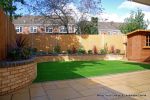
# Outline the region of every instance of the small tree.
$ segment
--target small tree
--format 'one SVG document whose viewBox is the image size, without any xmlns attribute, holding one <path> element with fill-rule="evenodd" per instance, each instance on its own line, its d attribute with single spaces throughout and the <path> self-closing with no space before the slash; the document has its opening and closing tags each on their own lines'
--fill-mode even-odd
<svg viewBox="0 0 150 100">
<path fill-rule="evenodd" d="M 123 23 L 120 27 L 121 32 L 125 34 L 129 32 L 131 32 L 138 29 L 147 29 L 148 25 L 148 22 L 144 21 L 144 13 L 142 13 L 142 10 L 138 9 L 136 12 L 132 11 L 130 15 L 130 17 L 126 18 L 125 17 L 124 24 Z"/>
<path fill-rule="evenodd" d="M 92 14 L 96 14 L 100 12 L 101 12 L 102 8 L 100 4 L 101 4 L 100 0 L 39 0 L 33 0 L 35 1 L 31 4 L 28 4 L 29 7 L 33 9 L 32 10 L 35 14 L 36 15 L 44 16 L 45 17 L 43 22 L 47 22 L 52 19 L 52 16 L 57 16 L 57 20 L 54 19 L 53 22 L 51 21 L 52 24 L 57 24 L 59 26 L 64 26 L 68 34 L 69 32 L 69 25 L 68 25 L 71 20 L 76 24 L 77 31 L 74 33 L 78 33 L 80 30 L 80 22 L 83 21 L 89 17 L 88 15 Z M 68 8 L 68 6 L 70 3 L 74 3 L 75 2 L 79 4 L 77 5 L 76 6 L 76 7 L 80 13 L 81 14 L 77 14 L 75 10 L 73 9 Z M 75 20 L 76 18 L 76 22 Z"/>
<path fill-rule="evenodd" d="M 80 28 L 81 34 L 98 34 L 98 18 L 96 17 L 92 17 L 90 22 L 85 20 L 86 21 L 83 21 L 79 22 L 79 26 Z"/>
<path fill-rule="evenodd" d="M 17 9 L 16 5 L 13 4 L 16 2 L 20 2 L 21 4 L 25 4 L 24 0 L 0 0 L 0 8 L 2 8 L 6 14 L 7 15 L 9 16 L 11 21 L 14 20 L 12 19 L 20 16 L 22 16 L 20 14 L 16 14 L 15 12 Z"/>
</svg>

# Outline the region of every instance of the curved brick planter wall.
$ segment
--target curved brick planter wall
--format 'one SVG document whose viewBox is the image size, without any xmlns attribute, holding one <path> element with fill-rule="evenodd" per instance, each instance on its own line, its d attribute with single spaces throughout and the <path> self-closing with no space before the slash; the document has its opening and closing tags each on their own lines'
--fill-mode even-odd
<svg viewBox="0 0 150 100">
<path fill-rule="evenodd" d="M 37 72 L 37 67 L 36 69 L 37 64 L 33 61 L 33 62 L 22 64 L 19 63 L 17 66 L 13 66 L 10 64 L 12 66 L 7 65 L 10 67 L 0 67 L 0 95 L 3 95 L 11 92 L 15 92 L 16 90 L 24 87 L 32 83 L 32 81 L 36 78 Z M 14 65 L 16 65 L 15 63 Z"/>
</svg>

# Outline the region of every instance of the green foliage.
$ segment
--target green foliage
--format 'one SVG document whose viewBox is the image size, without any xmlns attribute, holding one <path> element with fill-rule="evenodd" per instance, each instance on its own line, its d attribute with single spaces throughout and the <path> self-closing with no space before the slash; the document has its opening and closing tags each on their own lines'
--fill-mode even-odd
<svg viewBox="0 0 150 100">
<path fill-rule="evenodd" d="M 98 34 L 98 18 L 96 18 L 92 17 L 90 22 L 89 22 L 85 20 L 86 21 L 81 21 L 79 24 L 80 30 L 82 35 L 83 34 Z"/>
<path fill-rule="evenodd" d="M 92 50 L 88 50 L 88 54 L 93 54 Z"/>
<path fill-rule="evenodd" d="M 86 52 L 83 48 L 79 48 L 77 51 L 78 54 L 86 54 Z"/>
<path fill-rule="evenodd" d="M 25 4 L 24 0 L 0 0 L 0 8 L 2 8 L 6 14 L 10 17 L 11 20 L 14 18 L 21 16 L 19 13 L 19 15 L 14 12 L 17 10 L 16 4 L 15 6 L 14 3 L 16 2 L 20 2 L 21 4 Z"/>
<path fill-rule="evenodd" d="M 124 24 L 120 26 L 120 29 L 122 33 L 126 34 L 126 33 L 134 31 L 138 29 L 146 29 L 148 25 L 148 22 L 144 21 L 144 12 L 143 14 L 142 10 L 139 9 L 135 12 L 132 11 L 129 18 L 127 18 L 124 20 Z"/>
<path fill-rule="evenodd" d="M 22 35 L 18 36 L 17 35 L 16 42 L 16 48 L 10 49 L 8 52 L 8 59 L 11 60 L 18 60 L 27 59 L 31 57 L 32 53 L 32 49 L 28 47 L 28 41 L 27 37 L 23 37 Z"/>
<path fill-rule="evenodd" d="M 53 50 L 54 53 L 60 53 L 61 51 L 61 47 L 58 45 L 56 45 Z"/>
<path fill-rule="evenodd" d="M 11 50 L 8 52 L 8 59 L 13 61 L 18 60 L 29 59 L 30 58 L 32 53 L 30 48 L 15 48 Z"/>
<path fill-rule="evenodd" d="M 105 49 L 101 49 L 100 52 L 100 54 L 107 54 L 107 50 Z"/>
<path fill-rule="evenodd" d="M 29 48 L 22 48 L 22 52 L 20 53 L 22 53 L 22 57 L 23 59 L 27 59 L 30 58 L 30 57 L 32 53 L 31 49 Z"/>
<path fill-rule="evenodd" d="M 68 49 L 67 52 L 68 54 L 72 54 L 72 50 Z"/>
<path fill-rule="evenodd" d="M 116 49 L 116 54 L 120 54 L 121 52 L 121 50 L 120 49 Z"/>
<path fill-rule="evenodd" d="M 8 59 L 11 60 L 19 60 L 21 57 L 21 50 L 19 48 L 15 48 L 11 50 L 8 52 Z"/>
</svg>

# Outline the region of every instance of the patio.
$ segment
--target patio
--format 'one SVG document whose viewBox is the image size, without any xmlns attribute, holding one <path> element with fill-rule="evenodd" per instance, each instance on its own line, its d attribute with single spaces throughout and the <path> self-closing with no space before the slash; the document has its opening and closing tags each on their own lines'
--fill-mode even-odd
<svg viewBox="0 0 150 100">
<path fill-rule="evenodd" d="M 14 94 L 10 95 L 1 96 L 0 99 L 1 100 L 148 100 L 150 97 L 150 70 L 145 70 L 147 71 L 140 71 L 127 73 L 121 74 L 113 75 L 98 77 L 87 78 L 70 80 L 60 81 L 55 81 L 39 83 L 35 83 L 28 87 L 21 90 Z"/>
</svg>

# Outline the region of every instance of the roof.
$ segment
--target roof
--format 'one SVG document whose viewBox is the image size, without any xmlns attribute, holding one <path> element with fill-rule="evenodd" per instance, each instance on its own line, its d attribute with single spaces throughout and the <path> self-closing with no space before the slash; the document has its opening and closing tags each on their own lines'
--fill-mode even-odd
<svg viewBox="0 0 150 100">
<path fill-rule="evenodd" d="M 49 17 L 43 16 L 21 16 L 23 17 L 18 17 L 18 18 L 13 20 L 13 23 L 16 24 L 26 25 L 29 24 L 60 24 L 63 22 L 56 16 L 47 16 Z M 72 17 L 68 17 L 69 19 L 69 24 L 74 24 L 75 22 L 75 21 Z"/>
<path fill-rule="evenodd" d="M 114 22 L 99 22 L 98 24 L 98 28 L 101 29 L 107 29 L 105 30 L 109 29 L 114 30 L 119 30 L 120 25 L 122 25 L 122 23 Z"/>
<path fill-rule="evenodd" d="M 149 33 L 150 33 L 150 30 L 145 30 L 140 29 L 133 31 L 127 34 L 127 36 L 132 35 L 130 34 L 134 34 L 138 32 Z"/>
<path fill-rule="evenodd" d="M 150 6 L 150 0 L 128 0 L 131 1 L 143 4 L 148 5 Z"/>
</svg>

